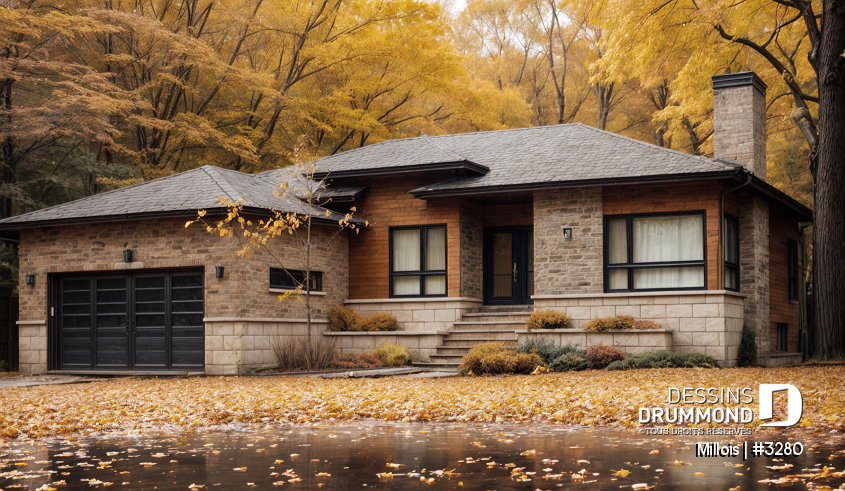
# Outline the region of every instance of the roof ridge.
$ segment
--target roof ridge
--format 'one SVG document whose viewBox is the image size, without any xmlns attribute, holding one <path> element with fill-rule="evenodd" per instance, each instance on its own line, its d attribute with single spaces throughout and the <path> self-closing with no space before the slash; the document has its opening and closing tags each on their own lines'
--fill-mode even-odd
<svg viewBox="0 0 845 491">
<path fill-rule="evenodd" d="M 469 159 L 455 151 L 445 147 L 437 142 L 431 137 L 424 134 L 418 138 L 424 138 L 427 143 L 431 144 L 444 151 L 448 153 L 452 154 L 456 156 L 462 160 L 467 162 L 471 162 Z"/>
<path fill-rule="evenodd" d="M 206 172 L 206 173 L 212 180 L 230 200 L 237 202 L 242 200 L 246 202 L 246 198 L 243 197 L 232 184 L 228 182 L 223 174 L 216 171 L 223 170 L 215 166 L 205 165 L 199 168 Z M 243 175 L 249 176 L 248 174 L 240 173 L 242 172 L 232 170 L 232 172 L 236 172 Z M 220 181 L 216 178 L 214 174 L 218 174 Z"/>
</svg>

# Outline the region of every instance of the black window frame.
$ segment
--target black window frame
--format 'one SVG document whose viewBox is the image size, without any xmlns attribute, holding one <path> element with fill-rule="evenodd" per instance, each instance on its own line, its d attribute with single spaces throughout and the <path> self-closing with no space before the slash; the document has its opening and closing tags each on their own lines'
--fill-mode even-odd
<svg viewBox="0 0 845 491">
<path fill-rule="evenodd" d="M 302 270 L 296 270 L 284 268 L 275 268 L 271 267 L 269 272 L 270 288 L 282 290 L 294 290 L 302 286 L 304 292 L 306 272 Z M 322 292 L 322 272 L 318 271 L 310 271 L 311 279 L 310 292 Z M 287 284 L 273 284 L 274 275 L 278 276 L 291 282 Z"/>
<path fill-rule="evenodd" d="M 604 293 L 632 292 L 667 291 L 697 291 L 706 290 L 708 277 L 707 264 L 707 223 L 706 210 L 686 210 L 668 212 L 604 215 L 603 232 L 604 236 L 603 243 L 603 263 Z M 637 218 L 644 218 L 674 216 L 684 216 L 687 215 L 701 215 L 703 242 L 702 246 L 703 256 L 702 260 L 688 261 L 633 263 L 633 220 Z M 634 289 L 634 270 L 639 269 L 668 268 L 673 267 L 703 267 L 703 282 L 702 287 L 682 287 Z M 609 264 L 609 225 L 611 220 L 626 219 L 627 263 Z M 628 269 L 628 289 L 610 289 L 610 272 L 617 269 Z"/>
<path fill-rule="evenodd" d="M 723 234 L 723 238 L 722 238 L 725 250 L 728 247 L 726 229 L 727 231 L 727 223 L 732 222 L 736 229 L 736 243 L 734 247 L 735 251 L 735 255 L 737 259 L 737 263 L 732 263 L 727 260 L 727 255 L 723 253 L 723 257 L 725 258 L 723 268 L 723 288 L 728 291 L 732 291 L 739 292 L 741 287 L 740 274 L 740 234 L 739 221 L 735 216 L 724 214 Z M 733 270 L 736 274 L 737 284 L 736 288 L 731 288 L 727 286 L 726 281 L 728 277 L 727 272 L 729 270 Z"/>
<path fill-rule="evenodd" d="M 389 298 L 427 298 L 448 297 L 448 228 L 446 223 L 439 224 L 423 225 L 399 226 L 389 227 L 389 242 L 388 246 L 389 252 Z M 420 230 L 420 264 L 423 269 L 419 271 L 405 271 L 397 272 L 393 271 L 394 265 L 393 233 L 398 230 Z M 425 270 L 426 264 L 426 245 L 429 229 L 443 229 L 445 238 L 444 251 L 445 256 L 444 261 L 445 268 L 442 270 L 433 270 L 429 271 Z M 410 295 L 400 295 L 394 294 L 394 278 L 404 276 L 420 276 L 420 294 Z M 427 276 L 443 276 L 445 284 L 444 294 L 425 294 L 425 280 Z"/>
<path fill-rule="evenodd" d="M 787 280 L 788 300 L 793 301 L 799 301 L 799 275 L 798 252 L 798 241 L 794 239 L 787 239 Z"/>
<path fill-rule="evenodd" d="M 783 353 L 788 352 L 788 333 L 789 329 L 787 323 L 776 323 L 776 352 L 780 352 Z"/>
</svg>

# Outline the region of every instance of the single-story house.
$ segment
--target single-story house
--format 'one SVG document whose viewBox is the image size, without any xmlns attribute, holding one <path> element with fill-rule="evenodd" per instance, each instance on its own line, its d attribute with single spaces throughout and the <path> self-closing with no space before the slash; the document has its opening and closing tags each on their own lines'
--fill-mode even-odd
<svg viewBox="0 0 845 491">
<path fill-rule="evenodd" d="M 20 369 L 26 373 L 155 370 L 234 374 L 272 363 L 272 339 L 282 335 L 336 336 L 347 353 L 368 349 L 377 339 L 406 343 L 418 359 L 454 363 L 474 343 L 496 338 L 513 343 L 531 309 L 555 309 L 569 313 L 576 329 L 596 316 L 629 315 L 662 325 L 660 340 L 609 337 L 605 340 L 633 352 L 661 348 L 712 355 L 727 367 L 735 364 L 744 322 L 756 332 L 760 358 L 769 365 L 801 360 L 805 270 L 803 224 L 813 219 L 810 210 L 766 182 L 765 84 L 752 72 L 714 76 L 714 158 L 684 154 L 578 124 L 412 138 L 382 142 L 317 160 L 318 178 L 327 178 L 332 201 L 314 213 L 314 322 L 308 332 L 302 301 L 276 299 L 279 292 L 295 287 L 305 260 L 295 235 L 284 236 L 248 257 L 238 257 L 239 239 L 208 234 L 204 226 L 184 226 L 203 209 L 210 221 L 226 212 L 217 197 L 244 202 L 243 215 L 266 216 L 271 209 L 301 213 L 304 204 L 291 193 L 282 198 L 276 192 L 290 170 L 248 174 L 207 166 L 0 221 L 0 229 L 20 232 Z M 394 313 L 401 325 L 397 333 L 327 333 L 326 314 L 333 307 Z M 338 222 L 352 206 L 358 223 L 370 222 L 360 233 L 338 232 Z M 279 261 L 293 275 L 279 272 Z"/>
</svg>

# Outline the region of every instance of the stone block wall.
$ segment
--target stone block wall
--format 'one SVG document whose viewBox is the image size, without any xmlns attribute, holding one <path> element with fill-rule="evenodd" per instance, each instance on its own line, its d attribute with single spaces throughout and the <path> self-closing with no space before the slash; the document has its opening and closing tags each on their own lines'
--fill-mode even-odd
<svg viewBox="0 0 845 491">
<path fill-rule="evenodd" d="M 732 82 L 732 86 L 725 86 L 719 82 L 719 76 L 714 77 L 714 113 L 713 117 L 714 131 L 714 158 L 730 160 L 741 163 L 752 173 L 764 180 L 767 178 L 766 157 L 766 87 L 757 77 L 749 74 L 742 83 Z"/>
<path fill-rule="evenodd" d="M 247 258 L 238 257 L 239 241 L 233 237 L 222 238 L 208 233 L 203 226 L 196 224 L 186 229 L 184 219 L 176 218 L 26 229 L 21 231 L 20 262 L 20 325 L 23 329 L 20 357 L 22 373 L 44 373 L 47 368 L 48 275 L 83 272 L 95 273 L 141 271 L 169 268 L 195 268 L 205 271 L 205 317 L 298 319 L 305 317 L 304 303 L 294 297 L 278 302 L 278 293 L 269 292 L 269 268 L 280 266 L 274 257 L 281 258 L 284 267 L 303 270 L 303 256 L 297 237 L 285 235 L 269 245 L 272 254 L 258 249 Z M 312 317 L 324 317 L 330 308 L 341 306 L 348 295 L 347 261 L 348 249 L 346 232 L 332 239 L 338 230 L 332 227 L 318 226 L 312 229 L 313 244 L 312 261 L 315 270 L 323 273 L 323 295 L 312 297 Z M 127 248 L 133 251 L 134 263 L 123 263 L 122 251 Z M 224 279 L 215 278 L 215 269 L 219 265 L 225 267 Z M 36 274 L 35 285 L 25 285 L 24 277 L 29 274 Z M 43 327 L 35 336 L 23 336 L 35 332 L 29 326 Z"/>
<path fill-rule="evenodd" d="M 379 347 L 382 343 L 390 342 L 406 346 L 410 353 L 412 361 L 429 361 L 431 356 L 436 352 L 437 345 L 441 344 L 442 334 L 427 332 L 399 331 L 395 332 L 334 332 L 326 331 L 323 335 L 337 340 L 340 355 L 359 354 L 372 351 Z"/>
<path fill-rule="evenodd" d="M 770 280 L 769 205 L 762 199 L 752 196 L 747 196 L 743 199 L 739 217 L 740 251 L 740 291 L 747 296 L 745 304 L 745 319 L 749 326 L 756 334 L 759 359 L 764 363 L 771 350 L 770 315 Z"/>
<path fill-rule="evenodd" d="M 436 333 L 452 328 L 454 322 L 460 321 L 464 314 L 478 311 L 482 304 L 482 299 L 459 297 L 437 297 L 435 298 L 380 299 L 360 300 L 346 300 L 346 307 L 366 316 L 379 312 L 388 312 L 396 316 L 401 331 Z"/>
<path fill-rule="evenodd" d="M 519 343 L 539 339 L 546 339 L 558 346 L 572 345 L 583 349 L 601 344 L 613 347 L 632 355 L 661 350 L 671 350 L 673 346 L 673 331 L 669 329 L 619 331 L 601 333 L 584 331 L 583 329 L 555 329 L 553 330 L 521 330 L 516 332 Z"/>
<path fill-rule="evenodd" d="M 484 232 L 482 206 L 467 202 L 463 202 L 461 207 L 460 220 L 460 245 L 461 257 L 460 264 L 461 269 L 460 273 L 461 285 L 460 296 L 470 298 L 482 298 L 483 292 L 483 238 Z"/>
<path fill-rule="evenodd" d="M 555 295 L 571 293 L 601 293 L 603 289 L 603 197 L 601 187 L 565 189 L 536 191 L 534 195 L 535 291 L 536 295 Z M 572 239 L 564 239 L 563 228 L 572 228 Z"/>
<path fill-rule="evenodd" d="M 534 296 L 535 309 L 550 309 L 564 312 L 571 316 L 573 327 L 578 328 L 590 320 L 598 317 L 629 315 L 637 319 L 652 321 L 672 332 L 672 349 L 679 352 L 699 353 L 713 356 L 723 367 L 735 366 L 741 337 L 744 313 L 744 295 L 725 291 L 673 292 L 614 293 L 591 295 L 562 295 Z"/>
</svg>

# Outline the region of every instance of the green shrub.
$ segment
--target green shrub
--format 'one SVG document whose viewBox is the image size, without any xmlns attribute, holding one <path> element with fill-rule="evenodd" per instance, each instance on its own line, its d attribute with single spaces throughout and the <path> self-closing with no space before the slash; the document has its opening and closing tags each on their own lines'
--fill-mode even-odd
<svg viewBox="0 0 845 491">
<path fill-rule="evenodd" d="M 559 347 L 554 344 L 554 342 L 544 338 L 538 338 L 536 339 L 523 341 L 517 349 L 517 353 L 526 353 L 528 354 L 535 353 L 540 356 L 544 363 L 548 365 L 555 359 L 561 355 L 567 352 L 570 346 Z"/>
<path fill-rule="evenodd" d="M 384 342 L 375 350 L 375 354 L 385 366 L 403 366 L 409 364 L 411 360 L 410 354 L 408 349 L 406 346 L 391 342 Z"/>
<path fill-rule="evenodd" d="M 662 350 L 627 357 L 626 359 L 612 362 L 606 368 L 606 370 L 621 370 L 645 368 L 691 368 L 695 367 L 710 368 L 718 368 L 718 363 L 713 357 L 696 353 L 678 353 L 666 350 Z"/>
<path fill-rule="evenodd" d="M 563 329 L 570 328 L 570 317 L 566 314 L 558 311 L 541 309 L 533 312 L 526 321 L 526 326 L 528 330 L 537 329 Z"/>
<path fill-rule="evenodd" d="M 331 331 L 341 332 L 352 331 L 360 331 L 359 325 L 365 320 L 362 316 L 356 312 L 349 309 L 339 308 L 332 308 L 329 312 L 328 317 L 329 327 Z"/>
<path fill-rule="evenodd" d="M 555 372 L 574 371 L 584 370 L 589 367 L 589 363 L 586 357 L 586 352 L 572 345 L 568 345 L 564 347 L 563 346 L 561 354 L 552 361 L 549 365 L 550 370 Z"/>
<path fill-rule="evenodd" d="M 374 313 L 359 324 L 359 330 L 364 331 L 396 331 L 398 328 L 398 322 L 396 317 L 388 313 Z"/>
<path fill-rule="evenodd" d="M 531 372 L 539 366 L 546 367 L 541 357 L 535 353 L 520 353 L 516 350 L 506 347 L 502 342 L 493 342 L 473 346 L 465 357 L 460 369 L 462 374 L 471 375 L 518 373 L 526 374 Z"/>
<path fill-rule="evenodd" d="M 741 367 L 750 366 L 758 365 L 756 339 L 756 334 L 749 328 L 747 324 L 744 324 L 740 343 L 738 353 L 737 365 Z"/>
<path fill-rule="evenodd" d="M 616 349 L 612 347 L 600 344 L 586 348 L 586 358 L 589 363 L 591 368 L 602 369 L 606 367 L 612 362 L 626 359 L 627 353 Z"/>
</svg>

